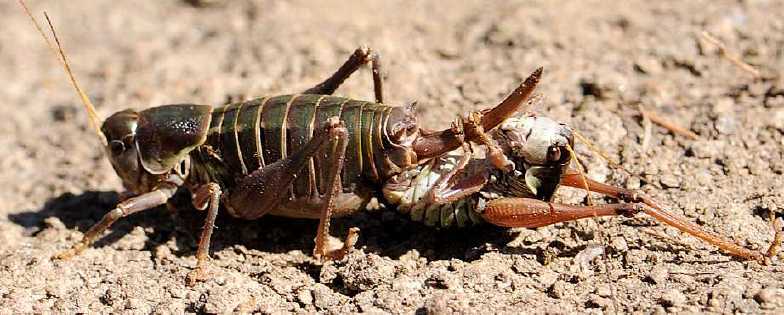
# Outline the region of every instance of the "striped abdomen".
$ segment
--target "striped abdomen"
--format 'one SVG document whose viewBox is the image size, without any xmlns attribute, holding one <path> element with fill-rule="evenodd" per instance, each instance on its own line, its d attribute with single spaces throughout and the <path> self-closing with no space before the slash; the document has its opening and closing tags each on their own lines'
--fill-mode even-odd
<svg viewBox="0 0 784 315">
<path fill-rule="evenodd" d="M 200 163 L 204 163 L 211 178 L 230 188 L 236 179 L 293 154 L 306 144 L 330 117 L 340 116 L 349 133 L 346 161 L 340 177 L 344 191 L 354 191 L 358 185 L 380 184 L 390 172 L 384 154 L 385 150 L 393 145 L 387 135 L 386 127 L 390 117 L 399 117 L 403 109 L 375 103 L 325 95 L 286 95 L 258 99 L 242 103 L 228 105 L 214 110 L 206 143 L 198 151 Z M 325 154 L 319 154 L 298 174 L 293 187 L 293 197 L 305 197 L 315 193 L 324 193 L 326 189 L 324 178 L 330 165 L 324 165 L 328 160 Z"/>
</svg>

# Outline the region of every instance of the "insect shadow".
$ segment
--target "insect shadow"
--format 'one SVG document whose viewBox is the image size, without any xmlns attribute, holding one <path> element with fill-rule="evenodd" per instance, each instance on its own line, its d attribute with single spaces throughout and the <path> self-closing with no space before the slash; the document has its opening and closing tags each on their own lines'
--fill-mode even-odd
<svg viewBox="0 0 784 315">
<path fill-rule="evenodd" d="M 390 209 L 356 214 L 350 217 L 333 219 L 331 230 L 333 235 L 344 238 L 349 227 L 359 227 L 361 231 L 356 248 L 364 248 L 366 252 L 396 259 L 413 250 L 429 260 L 443 260 L 456 259 L 471 261 L 478 259 L 493 247 L 502 247 L 514 238 L 516 233 L 497 227 L 484 225 L 464 228 L 436 229 L 417 222 L 411 222 L 406 216 Z M 252 221 L 236 219 L 221 210 L 216 223 L 216 233 L 213 238 L 213 253 L 239 244 L 249 249 L 273 253 L 286 253 L 297 250 L 309 254 L 313 248 L 318 220 L 296 219 L 268 216 Z M 202 211 L 197 211 L 189 204 L 190 196 L 186 191 L 173 197 L 171 211 L 165 207 L 131 215 L 120 220 L 112 226 L 109 233 L 102 236 L 95 242 L 95 248 L 113 245 L 138 226 L 148 232 L 143 250 L 153 250 L 156 246 L 175 240 L 177 246 L 173 253 L 180 256 L 195 254 L 197 241 L 206 213 Z M 25 228 L 25 236 L 34 236 L 48 228 L 47 218 L 54 217 L 64 224 L 67 229 L 85 232 L 118 203 L 119 194 L 113 191 L 87 191 L 81 194 L 65 193 L 49 200 L 39 209 L 9 215 L 9 220 Z M 525 253 L 541 257 L 544 253 L 533 250 Z M 62 244 L 64 248 L 70 244 Z"/>
</svg>

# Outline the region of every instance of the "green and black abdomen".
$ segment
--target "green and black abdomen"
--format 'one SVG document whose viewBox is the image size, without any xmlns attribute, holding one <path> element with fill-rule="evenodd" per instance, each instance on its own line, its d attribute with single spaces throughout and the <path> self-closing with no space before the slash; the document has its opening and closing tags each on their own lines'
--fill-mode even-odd
<svg viewBox="0 0 784 315">
<path fill-rule="evenodd" d="M 321 129 L 329 117 L 340 117 L 349 133 L 345 164 L 341 174 L 342 189 L 347 192 L 354 191 L 358 185 L 379 185 L 391 171 L 384 152 L 394 145 L 388 136 L 386 127 L 390 119 L 394 120 L 401 116 L 402 108 L 333 96 L 301 94 L 262 98 L 217 108 L 213 112 L 207 139 L 204 145 L 194 152 L 195 160 L 212 180 L 216 181 L 224 187 L 232 187 L 239 178 L 296 153 Z M 310 161 L 305 169 L 298 173 L 292 188 L 293 198 L 309 196 L 314 193 L 323 194 L 326 190 L 325 178 L 329 168 L 335 165 L 325 165 L 329 158 L 323 151 Z"/>
</svg>

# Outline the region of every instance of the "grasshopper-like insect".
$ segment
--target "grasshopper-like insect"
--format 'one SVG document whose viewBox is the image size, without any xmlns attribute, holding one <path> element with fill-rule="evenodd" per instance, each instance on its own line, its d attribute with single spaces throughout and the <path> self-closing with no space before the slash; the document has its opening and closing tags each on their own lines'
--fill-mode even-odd
<svg viewBox="0 0 784 315">
<path fill-rule="evenodd" d="M 458 119 L 452 127 L 439 131 L 428 131 L 419 127 L 412 106 L 398 107 L 383 104 L 382 78 L 378 55 L 366 48 L 357 49 L 331 77 L 301 94 L 265 97 L 220 107 L 186 104 L 160 106 L 141 111 L 125 110 L 113 114 L 102 123 L 89 99 L 77 84 L 51 22 L 46 18 L 58 47 L 52 45 L 34 18 L 30 17 L 51 49 L 57 53 L 115 170 L 133 197 L 123 200 L 85 233 L 82 240 L 55 258 L 66 259 L 84 250 L 113 223 L 122 217 L 162 205 L 181 187 L 190 191 L 195 208 L 208 211 L 196 253 L 197 267 L 188 276 L 189 284 L 205 278 L 211 235 L 220 203 L 234 217 L 251 220 L 267 215 L 319 219 L 313 256 L 322 259 L 341 259 L 358 239 L 358 229 L 351 227 L 342 248 L 332 249 L 326 245 L 331 217 L 361 212 L 374 197 L 425 225 L 447 227 L 487 223 L 505 227 L 537 227 L 584 218 L 644 213 L 714 245 L 732 256 L 762 262 L 774 256 L 781 240 L 780 228 L 776 227 L 775 240 L 767 252 L 751 250 L 705 230 L 681 216 L 666 210 L 642 193 L 591 181 L 569 166 L 574 158 L 572 128 L 546 117 L 519 114 L 540 80 L 542 68 L 536 70 L 504 100 L 493 108 L 470 113 Z M 369 63 L 372 69 L 376 102 L 356 100 L 331 95 L 341 83 L 362 66 Z M 560 185 L 586 189 L 618 199 L 621 203 L 581 206 L 552 203 L 552 197 Z"/>
</svg>

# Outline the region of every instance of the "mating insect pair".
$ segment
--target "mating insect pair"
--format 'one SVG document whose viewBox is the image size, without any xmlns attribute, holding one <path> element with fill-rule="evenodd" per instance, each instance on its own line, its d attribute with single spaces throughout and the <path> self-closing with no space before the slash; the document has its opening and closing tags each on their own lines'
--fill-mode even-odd
<svg viewBox="0 0 784 315">
<path fill-rule="evenodd" d="M 127 110 L 116 113 L 102 122 L 88 98 L 79 87 L 70 70 L 67 59 L 49 21 L 57 46 L 49 45 L 59 56 L 82 102 L 115 170 L 133 196 L 122 201 L 87 232 L 81 241 L 56 257 L 70 258 L 86 248 L 113 223 L 122 217 L 162 205 L 180 188 L 190 190 L 195 208 L 208 211 L 196 254 L 198 265 L 188 278 L 191 283 L 204 278 L 213 226 L 221 203 L 232 216 L 251 220 L 267 215 L 319 219 L 313 256 L 324 259 L 340 259 L 355 244 L 359 230 L 351 229 L 342 247 L 334 249 L 327 246 L 330 218 L 360 212 L 374 197 L 410 216 L 412 220 L 445 227 L 488 223 L 504 227 L 536 227 L 584 218 L 615 215 L 632 216 L 642 212 L 716 246 L 732 256 L 763 262 L 774 255 L 780 239 L 780 229 L 776 228 L 776 240 L 767 252 L 750 250 L 720 236 L 710 233 L 683 217 L 668 211 L 641 193 L 592 181 L 569 166 L 574 159 L 572 128 L 549 118 L 519 114 L 540 80 L 542 69 L 536 70 L 502 102 L 493 108 L 470 113 L 458 119 L 452 127 L 439 131 L 427 131 L 419 126 L 412 106 L 398 107 L 384 105 L 381 71 L 378 56 L 368 49 L 360 48 L 328 79 L 301 94 L 265 97 L 220 107 L 188 104 L 167 105 L 139 111 Z M 332 96 L 333 92 L 353 73 L 369 62 L 373 73 L 375 102 Z M 618 199 L 621 203 L 581 206 L 552 203 L 552 197 L 560 185 L 586 189 Z"/>
</svg>

